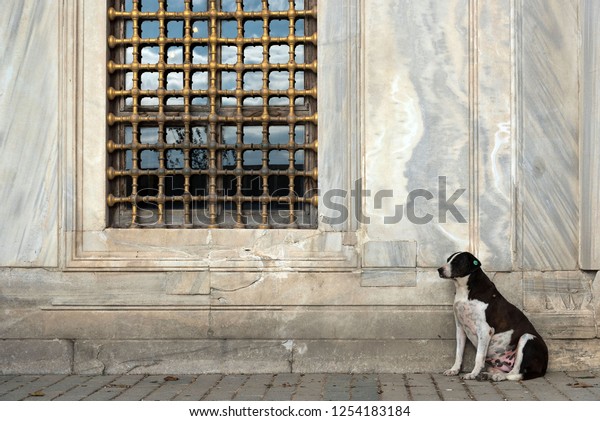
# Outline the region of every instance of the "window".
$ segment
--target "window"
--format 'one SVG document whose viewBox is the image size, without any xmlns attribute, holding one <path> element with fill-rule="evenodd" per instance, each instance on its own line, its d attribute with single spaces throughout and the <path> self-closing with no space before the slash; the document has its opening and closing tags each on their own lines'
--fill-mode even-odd
<svg viewBox="0 0 600 421">
<path fill-rule="evenodd" d="M 116 228 L 158 227 L 193 228 L 316 228 L 317 180 L 316 0 L 117 0 L 109 4 L 108 66 L 107 167 L 109 226 Z"/>
</svg>

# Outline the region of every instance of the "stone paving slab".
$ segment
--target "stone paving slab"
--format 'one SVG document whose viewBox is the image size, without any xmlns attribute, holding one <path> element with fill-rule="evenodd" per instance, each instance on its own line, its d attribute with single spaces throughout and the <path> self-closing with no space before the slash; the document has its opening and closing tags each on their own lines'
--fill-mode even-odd
<svg viewBox="0 0 600 421">
<path fill-rule="evenodd" d="M 124 391 L 133 387 L 139 383 L 144 377 L 143 375 L 125 375 L 114 379 L 103 387 L 82 400 L 89 401 L 105 401 L 112 400 L 123 394 Z"/>
<path fill-rule="evenodd" d="M 322 400 L 323 394 L 323 389 L 325 382 L 326 374 L 303 374 L 292 396 L 292 400 L 303 401 Z"/>
<path fill-rule="evenodd" d="M 223 376 L 219 374 L 210 374 L 208 375 L 197 376 L 195 380 L 184 388 L 179 395 L 174 398 L 174 400 L 181 401 L 195 401 L 202 400 L 221 380 Z"/>
<path fill-rule="evenodd" d="M 47 387 L 45 387 L 39 391 L 41 393 L 34 393 L 22 400 L 33 401 L 41 400 L 45 401 L 52 400 L 64 395 L 71 390 L 76 388 L 80 385 L 85 383 L 91 377 L 80 375 L 75 375 L 71 376 L 63 376 L 63 379 Z M 8 394 L 2 398 L 8 399 Z"/>
<path fill-rule="evenodd" d="M 221 378 L 220 382 L 215 385 L 203 399 L 203 400 L 226 401 L 231 401 L 235 397 L 239 390 L 251 376 L 249 375 L 228 375 Z"/>
<path fill-rule="evenodd" d="M 123 392 L 115 397 L 114 400 L 123 401 L 135 401 L 144 400 L 149 395 L 160 387 L 165 381 L 166 376 L 154 375 L 143 376 L 143 378 L 129 388 L 126 388 Z"/>
<path fill-rule="evenodd" d="M 265 395 L 263 400 L 272 401 L 288 401 L 292 400 L 301 379 L 301 374 L 295 373 L 283 373 L 275 376 L 272 384 Z"/>
<path fill-rule="evenodd" d="M 353 376 L 350 374 L 330 374 L 326 376 L 323 391 L 322 400 L 332 401 L 349 400 L 351 388 L 350 390 L 351 381 Z"/>
<path fill-rule="evenodd" d="M 173 400 L 233 400 L 250 401 L 254 400 L 273 401 L 307 400 L 364 401 L 496 401 L 500 400 L 519 401 L 573 401 L 600 400 L 600 370 L 572 372 L 551 372 L 542 378 L 519 382 L 466 381 L 456 377 L 447 377 L 437 373 L 380 374 L 299 374 L 295 373 L 232 375 L 213 374 L 201 375 L 61 375 L 0 375 L 0 401 L 34 400 L 41 401 L 60 400 L 72 401 L 79 400 L 123 400 L 127 401 L 154 400 L 166 401 Z"/>
<path fill-rule="evenodd" d="M 119 376 L 113 375 L 99 376 L 80 376 L 84 378 L 79 384 L 62 394 L 61 394 L 52 400 L 67 401 L 75 401 L 84 400 L 95 393 L 108 385 Z M 43 389 L 40 392 L 45 393 Z M 4 398 L 2 395 L 0 399 Z"/>
<path fill-rule="evenodd" d="M 274 375 L 266 374 L 256 374 L 258 375 L 249 376 L 248 380 L 239 388 L 236 394 L 232 399 L 236 401 L 259 401 L 263 399 L 267 392 L 271 387 L 273 381 Z"/>
<path fill-rule="evenodd" d="M 353 380 L 351 383 L 351 395 L 350 400 L 355 401 L 371 401 L 380 400 L 379 396 L 381 393 L 381 389 L 378 376 L 375 374 L 357 374 L 353 376 Z"/>
<path fill-rule="evenodd" d="M 7 393 L 3 397 L 7 400 L 12 401 L 23 400 L 32 395 L 40 395 L 45 394 L 44 389 L 51 387 L 65 378 L 65 375 L 43 375 L 33 381 L 26 383 L 19 387 Z"/>
<path fill-rule="evenodd" d="M 379 374 L 379 380 L 381 393 L 380 394 L 380 400 L 387 401 L 405 401 L 410 400 L 410 398 L 405 374 Z"/>
</svg>

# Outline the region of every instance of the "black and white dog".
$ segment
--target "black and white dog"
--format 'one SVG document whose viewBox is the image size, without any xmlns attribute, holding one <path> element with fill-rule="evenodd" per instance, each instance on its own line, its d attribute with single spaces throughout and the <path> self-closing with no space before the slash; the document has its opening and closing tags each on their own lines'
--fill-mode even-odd
<svg viewBox="0 0 600 421">
<path fill-rule="evenodd" d="M 439 277 L 454 280 L 456 289 L 453 307 L 456 327 L 456 357 L 454 365 L 443 374 L 450 376 L 458 374 L 461 368 L 466 338 L 470 340 L 476 348 L 475 365 L 472 372 L 464 375 L 463 379 L 487 378 L 496 381 L 507 380 L 525 380 L 543 376 L 546 372 L 548 360 L 548 350 L 544 341 L 524 314 L 501 295 L 494 284 L 482 270 L 480 261 L 469 252 L 459 252 L 453 254 L 447 259 L 447 263 L 438 269 Z"/>
</svg>

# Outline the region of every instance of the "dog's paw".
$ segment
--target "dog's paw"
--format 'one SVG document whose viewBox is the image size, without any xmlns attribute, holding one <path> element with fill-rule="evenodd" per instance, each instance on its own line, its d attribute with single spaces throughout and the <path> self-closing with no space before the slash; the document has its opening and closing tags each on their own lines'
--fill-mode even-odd
<svg viewBox="0 0 600 421">
<path fill-rule="evenodd" d="M 486 380 L 490 380 L 494 382 L 498 382 L 507 380 L 507 375 L 504 373 L 482 373 L 482 379 Z"/>
<path fill-rule="evenodd" d="M 481 380 L 481 378 L 480 373 L 474 373 L 472 372 L 461 376 L 461 379 L 466 380 Z"/>
<path fill-rule="evenodd" d="M 496 382 L 504 381 L 507 380 L 507 374 L 504 372 L 497 370 L 499 371 L 491 371 L 483 372 L 480 374 L 481 380 L 490 380 Z"/>
<path fill-rule="evenodd" d="M 459 371 L 459 369 L 452 369 L 452 368 L 443 372 L 443 375 L 448 376 L 454 376 L 458 375 Z"/>
</svg>

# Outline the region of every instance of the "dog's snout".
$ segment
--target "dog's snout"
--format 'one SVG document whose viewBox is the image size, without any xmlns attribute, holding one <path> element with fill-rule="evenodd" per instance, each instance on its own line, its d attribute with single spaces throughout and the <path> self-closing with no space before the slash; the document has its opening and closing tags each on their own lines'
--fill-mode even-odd
<svg viewBox="0 0 600 421">
<path fill-rule="evenodd" d="M 449 268 L 447 264 L 445 265 L 444 265 L 439 268 L 438 269 L 438 273 L 440 278 L 449 278 L 450 276 L 449 272 Z"/>
</svg>

